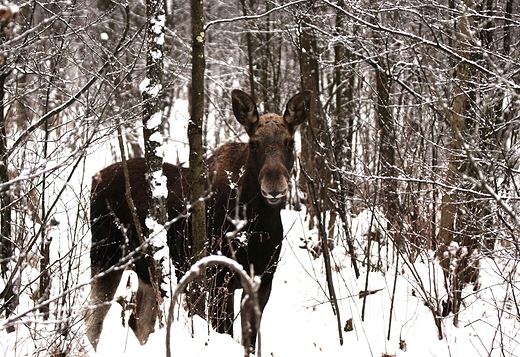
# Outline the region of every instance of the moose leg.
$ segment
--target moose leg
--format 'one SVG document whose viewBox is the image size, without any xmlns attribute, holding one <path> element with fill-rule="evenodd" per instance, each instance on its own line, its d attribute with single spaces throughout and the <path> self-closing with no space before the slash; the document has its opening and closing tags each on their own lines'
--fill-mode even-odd
<svg viewBox="0 0 520 357">
<path fill-rule="evenodd" d="M 147 341 L 150 334 L 155 331 L 155 325 L 158 306 L 154 291 L 150 283 L 146 282 L 139 278 L 138 281 L 138 288 L 136 296 L 136 300 L 137 304 L 135 312 L 131 316 L 129 320 L 129 325 L 133 330 L 141 345 L 144 345 Z"/>
<path fill-rule="evenodd" d="M 155 326 L 158 310 L 158 299 L 152 286 L 152 280 L 156 277 L 151 277 L 147 260 L 143 253 L 138 253 L 134 262 L 134 270 L 138 278 L 138 289 L 136 293 L 136 306 L 129 319 L 129 325 L 142 346 L 146 343 L 151 333 L 155 331 Z M 134 251 L 140 247 L 138 236 L 133 226 L 128 232 L 130 245 L 130 249 Z M 141 222 L 143 228 L 145 227 L 144 222 Z M 147 234 L 147 230 L 142 232 Z"/>
<path fill-rule="evenodd" d="M 86 316 L 86 335 L 94 348 L 96 350 L 103 327 L 104 320 L 111 306 L 111 302 L 113 299 L 123 273 L 123 269 L 117 269 L 107 273 L 101 274 L 99 277 L 95 278 L 91 285 L 90 302 L 93 306 L 93 310 L 89 311 Z M 95 269 L 93 268 L 92 276 L 95 277 Z"/>
<path fill-rule="evenodd" d="M 96 349 L 103 327 L 104 320 L 109 310 L 124 270 L 124 266 L 117 266 L 123 255 L 122 245 L 125 239 L 120 229 L 119 229 L 110 215 L 101 213 L 92 208 L 91 213 L 91 220 L 92 242 L 90 254 L 91 262 L 91 275 L 92 279 L 90 297 L 90 304 L 94 307 L 86 313 L 86 334 L 94 349 Z"/>
<path fill-rule="evenodd" d="M 228 293 L 226 297 L 225 315 L 224 324 L 224 332 L 232 336 L 233 336 L 234 311 L 234 292 L 230 293 Z"/>
<path fill-rule="evenodd" d="M 233 335 L 234 309 L 234 292 L 228 292 L 226 287 L 218 287 L 214 289 L 219 291 L 213 296 L 210 316 L 212 317 L 212 324 L 214 329 L 220 333 L 225 333 Z"/>
<path fill-rule="evenodd" d="M 260 287 L 258 291 L 258 301 L 260 310 L 262 315 L 265 307 L 269 299 L 271 293 L 272 287 L 272 275 L 267 275 L 267 274 L 262 277 L 262 279 Z M 258 331 L 256 326 L 260 326 L 260 321 L 257 322 L 253 312 L 250 308 L 246 314 L 246 318 L 249 317 L 251 322 L 250 329 L 250 341 L 251 351 L 254 352 L 255 350 L 257 335 Z M 244 292 L 242 296 L 242 302 L 244 299 Z M 244 321 L 242 323 L 242 328 L 244 328 Z M 244 314 L 242 315 L 242 320 L 244 320 Z M 244 337 L 244 331 L 243 334 Z"/>
</svg>

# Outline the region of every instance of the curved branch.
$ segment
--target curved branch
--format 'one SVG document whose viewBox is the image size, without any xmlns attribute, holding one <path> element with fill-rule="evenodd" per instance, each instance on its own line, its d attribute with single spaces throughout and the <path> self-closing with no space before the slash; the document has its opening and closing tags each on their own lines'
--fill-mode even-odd
<svg viewBox="0 0 520 357">
<path fill-rule="evenodd" d="M 257 290 L 261 282 L 251 279 L 241 265 L 234 260 L 223 256 L 208 256 L 203 258 L 193 265 L 189 271 L 183 276 L 174 292 L 168 314 L 166 332 L 166 353 L 167 357 L 171 357 L 170 336 L 175 304 L 180 294 L 187 288 L 188 284 L 200 275 L 209 265 L 217 265 L 224 266 L 235 272 L 238 276 L 244 290 L 244 298 L 242 302 L 243 310 L 252 309 L 253 315 L 242 313 L 242 343 L 244 347 L 244 356 L 248 357 L 250 348 L 249 343 L 249 333 L 251 325 L 251 319 L 256 325 L 256 330 L 259 331 L 260 318 L 261 314 L 258 301 Z M 257 356 L 261 356 L 260 346 L 257 351 Z"/>
</svg>

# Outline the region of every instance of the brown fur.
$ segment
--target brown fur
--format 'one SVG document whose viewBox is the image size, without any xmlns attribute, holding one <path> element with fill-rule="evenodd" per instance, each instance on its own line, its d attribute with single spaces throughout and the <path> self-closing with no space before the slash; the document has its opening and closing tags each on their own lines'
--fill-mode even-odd
<svg viewBox="0 0 520 357">
<path fill-rule="evenodd" d="M 283 117 L 275 114 L 259 116 L 255 102 L 244 92 L 234 90 L 232 94 L 234 114 L 237 120 L 243 125 L 250 137 L 249 143 L 229 143 L 219 147 L 206 162 L 208 179 L 207 224 L 210 253 L 216 253 L 235 258 L 248 271 L 252 265 L 255 274 L 261 277 L 259 300 L 262 312 L 268 300 L 283 238 L 283 230 L 280 214 L 288 189 L 288 181 L 294 164 L 293 137 L 296 127 L 308 118 L 311 96 L 309 92 L 298 93 L 288 103 Z M 91 301 L 97 306 L 87 318 L 87 335 L 95 348 L 102 330 L 102 324 L 122 274 L 122 270 L 113 268 L 125 263 L 125 258 L 139 246 L 135 230 L 125 198 L 124 179 L 121 163 L 116 163 L 102 170 L 93 178 L 91 208 L 92 244 L 91 252 L 92 276 L 96 278 L 92 284 Z M 214 269 L 210 275 L 210 316 L 214 327 L 221 332 L 233 333 L 233 292 L 241 285 L 227 269 Z M 153 298 L 147 269 L 141 254 L 134 254 L 133 259 L 140 286 L 137 301 L 137 317 L 131 325 L 141 343 L 145 343 L 155 324 L 155 304 L 145 303 Z M 162 170 L 167 178 L 168 194 L 167 204 L 170 221 L 185 212 L 189 189 L 188 170 L 165 163 Z M 189 220 L 180 219 L 169 229 L 168 243 L 178 278 L 189 268 Z M 145 164 L 144 159 L 128 160 L 132 194 L 139 218 L 143 227 L 148 205 L 146 194 Z M 225 234 L 237 230 L 229 218 L 240 218 L 246 222 L 242 237 L 229 237 Z M 254 347 L 257 331 L 252 331 L 252 343 Z"/>
</svg>

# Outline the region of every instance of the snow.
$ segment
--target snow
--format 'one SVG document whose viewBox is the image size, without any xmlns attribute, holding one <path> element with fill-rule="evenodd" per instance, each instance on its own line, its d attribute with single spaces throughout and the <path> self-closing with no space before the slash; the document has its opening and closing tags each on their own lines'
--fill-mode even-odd
<svg viewBox="0 0 520 357">
<path fill-rule="evenodd" d="M 148 78 L 144 78 L 141 82 L 139 86 L 141 93 L 147 93 L 150 97 L 154 97 L 158 96 L 162 89 L 162 85 L 160 84 L 156 84 L 152 86 L 151 85 L 151 80 Z M 163 54 L 159 53 L 158 54 L 154 52 L 153 56 L 163 56 L 161 55 Z M 159 52 L 161 51 L 157 51 L 155 52 Z"/>
<path fill-rule="evenodd" d="M 443 339 L 439 341 L 432 313 L 424 304 L 425 297 L 444 296 L 442 285 L 436 290 L 430 287 L 432 280 L 442 281 L 442 273 L 432 254 L 417 260 L 413 267 L 398 262 L 396 270 L 391 258 L 384 262 L 385 272 L 371 270 L 366 288 L 366 267 L 360 266 L 361 276 L 356 280 L 350 258 L 339 244 L 332 252 L 333 277 L 340 310 L 342 330 L 348 320 L 352 319 L 353 331 L 343 331 L 343 346 L 339 342 L 336 319 L 328 299 L 325 271 L 322 258 L 313 259 L 308 251 L 300 248 L 301 237 L 314 237 L 316 232 L 307 230 L 308 224 L 302 212 L 283 210 L 282 216 L 286 237 L 277 271 L 274 278 L 272 293 L 262 318 L 261 329 L 261 356 L 331 357 L 352 355 L 381 357 L 384 353 L 393 356 L 519 356 L 520 329 L 516 314 L 508 304 L 512 295 L 503 279 L 505 270 L 511 271 L 515 280 L 518 276 L 517 268 L 495 259 L 482 259 L 481 289 L 476 293 L 468 286 L 459 320 L 459 327 L 453 326 L 453 316 L 442 319 Z M 75 336 L 70 348 L 81 352 L 71 356 L 165 356 L 166 329 L 158 326 L 145 345 L 141 346 L 127 325 L 123 328 L 121 320 L 121 306 L 114 302 L 106 319 L 97 351 L 93 350 L 84 334 L 84 328 L 81 316 L 87 307 L 86 299 L 89 290 L 88 285 L 78 290 L 78 297 L 72 307 Z M 235 337 L 217 333 L 200 317 L 188 317 L 181 297 L 176 305 L 171 336 L 172 356 L 206 357 L 243 356 L 244 351 L 240 343 L 240 317 L 235 322 Z M 33 356 L 47 355 L 48 336 L 55 336 L 55 320 L 43 323 L 39 316 L 28 314 L 23 324 L 18 324 L 15 332 L 8 334 L 4 328 L 0 329 L 0 354 L 7 356 Z M 137 280 L 134 272 L 126 271 L 116 296 L 129 297 L 131 291 L 136 289 Z M 353 218 L 351 225 L 357 239 L 361 240 L 368 226 L 369 215 L 367 211 Z M 87 247 L 83 247 L 80 265 L 74 267 L 74 274 L 80 276 L 79 284 L 87 284 L 89 277 Z M 376 292 L 366 296 L 365 317 L 362 322 L 363 300 L 358 293 L 366 290 Z M 396 285 L 394 313 L 390 316 L 390 308 L 395 279 Z M 162 308 L 165 317 L 170 306 L 170 300 L 166 298 Z M 235 294 L 236 311 L 239 311 L 241 291 Z M 161 254 L 166 256 L 167 250 L 162 248 Z M 422 290 L 417 276 L 424 283 Z M 83 241 L 88 242 L 88 234 Z"/>
<path fill-rule="evenodd" d="M 342 329 L 348 319 L 352 318 L 354 330 L 347 332 L 342 331 L 344 342 L 340 346 L 335 316 L 328 298 L 323 262 L 321 258 L 314 260 L 307 251 L 299 247 L 300 239 L 309 235 L 302 212 L 282 211 L 286 236 L 280 262 L 274 279 L 271 297 L 264 312 L 261 325 L 261 351 L 263 356 L 341 356 L 345 355 L 380 356 L 384 353 L 397 356 L 498 356 L 503 354 L 497 346 L 500 340 L 497 336 L 498 313 L 496 307 L 501 300 L 504 292 L 499 283 L 501 275 L 491 263 L 485 260 L 483 282 L 490 289 L 483 289 L 482 296 L 470 298 L 460 316 L 460 327 L 453 326 L 452 317 L 445 318 L 442 322 L 444 338 L 439 341 L 432 315 L 421 297 L 415 294 L 407 268 L 398 268 L 397 285 L 394 306 L 394 314 L 390 316 L 391 293 L 393 288 L 395 268 L 390 267 L 385 274 L 378 272 L 370 272 L 368 291 L 381 290 L 366 297 L 365 320 L 361 320 L 363 299 L 359 297 L 359 292 L 365 290 L 366 271 L 356 280 L 348 258 L 339 246 L 333 250 L 334 280 L 339 302 Z M 235 324 L 235 338 L 216 333 L 200 318 L 191 319 L 185 312 L 181 302 L 176 308 L 175 321 L 172 327 L 172 356 L 243 356 L 243 350 L 240 344 L 240 319 Z M 116 304 L 110 311 L 97 353 L 90 351 L 90 356 L 126 356 L 165 355 L 165 328 L 157 328 L 146 345 L 140 346 L 130 329 L 121 327 L 120 310 Z M 509 336 L 503 342 L 506 356 L 518 356 L 518 322 L 513 317 L 501 319 L 503 336 Z M 432 274 L 429 264 L 418 263 L 418 273 L 428 276 Z M 238 290 L 235 297 L 236 311 L 240 308 L 240 294 Z M 390 319 L 391 323 L 390 339 L 387 339 Z M 406 351 L 399 349 L 400 343 L 406 346 Z M 164 311 L 169 307 L 169 301 L 165 301 Z"/>
<path fill-rule="evenodd" d="M 149 78 L 145 77 L 141 82 L 139 85 L 139 89 L 141 93 L 145 92 L 150 84 L 151 82 Z"/>
<path fill-rule="evenodd" d="M 163 52 L 160 50 L 149 51 L 151 58 L 155 61 L 160 60 L 163 56 Z M 160 42 L 164 42 L 164 39 L 160 40 L 161 39 L 157 40 Z"/>
<path fill-rule="evenodd" d="M 161 35 L 163 33 L 165 25 L 166 18 L 164 14 L 157 15 L 157 18 L 153 19 L 152 18 L 152 22 L 151 31 L 157 35 Z"/>
<path fill-rule="evenodd" d="M 160 132 L 155 132 L 149 137 L 149 141 L 151 141 L 159 143 L 159 144 L 163 142 L 163 138 Z"/>
</svg>

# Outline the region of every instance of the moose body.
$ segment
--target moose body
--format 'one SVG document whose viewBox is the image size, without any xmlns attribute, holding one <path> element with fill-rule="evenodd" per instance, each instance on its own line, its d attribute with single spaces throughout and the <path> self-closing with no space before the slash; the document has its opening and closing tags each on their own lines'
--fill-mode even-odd
<svg viewBox="0 0 520 357">
<path fill-rule="evenodd" d="M 252 266 L 255 275 L 262 277 L 258 295 L 261 312 L 268 301 L 283 239 L 283 229 L 280 213 L 289 189 L 289 177 L 294 164 L 294 134 L 297 126 L 308 118 L 311 98 L 310 92 L 300 92 L 289 100 L 283 116 L 272 114 L 259 115 L 256 105 L 250 96 L 240 90 L 233 90 L 232 95 L 233 111 L 236 119 L 243 125 L 249 137 L 249 143 L 228 143 L 221 146 L 206 160 L 207 178 L 207 228 L 209 252 L 235 258 L 248 272 Z M 116 163 L 105 168 L 93 177 L 90 216 L 92 232 L 91 263 L 92 284 L 91 289 L 91 302 L 96 306 L 87 317 L 87 336 L 95 348 L 102 330 L 102 325 L 122 276 L 122 265 L 132 260 L 139 281 L 135 309 L 128 323 L 141 343 L 146 342 L 155 325 L 157 304 L 150 281 L 147 265 L 139 249 L 139 240 L 125 196 L 125 180 L 122 163 Z M 234 292 L 241 285 L 227 269 L 215 270 L 210 285 L 210 318 L 215 329 L 220 332 L 233 334 L 234 314 L 233 308 Z M 173 220 L 185 216 L 189 194 L 188 169 L 164 163 L 163 172 L 167 179 L 168 195 L 167 199 L 168 219 Z M 168 232 L 168 245 L 179 278 L 190 265 L 189 217 L 176 220 Z M 132 196 L 141 225 L 146 230 L 144 222 L 148 211 L 146 168 L 144 159 L 136 158 L 127 161 Z M 254 347 L 257 331 L 251 331 L 251 340 Z M 238 221 L 242 222 L 239 230 L 234 224 Z"/>
</svg>

